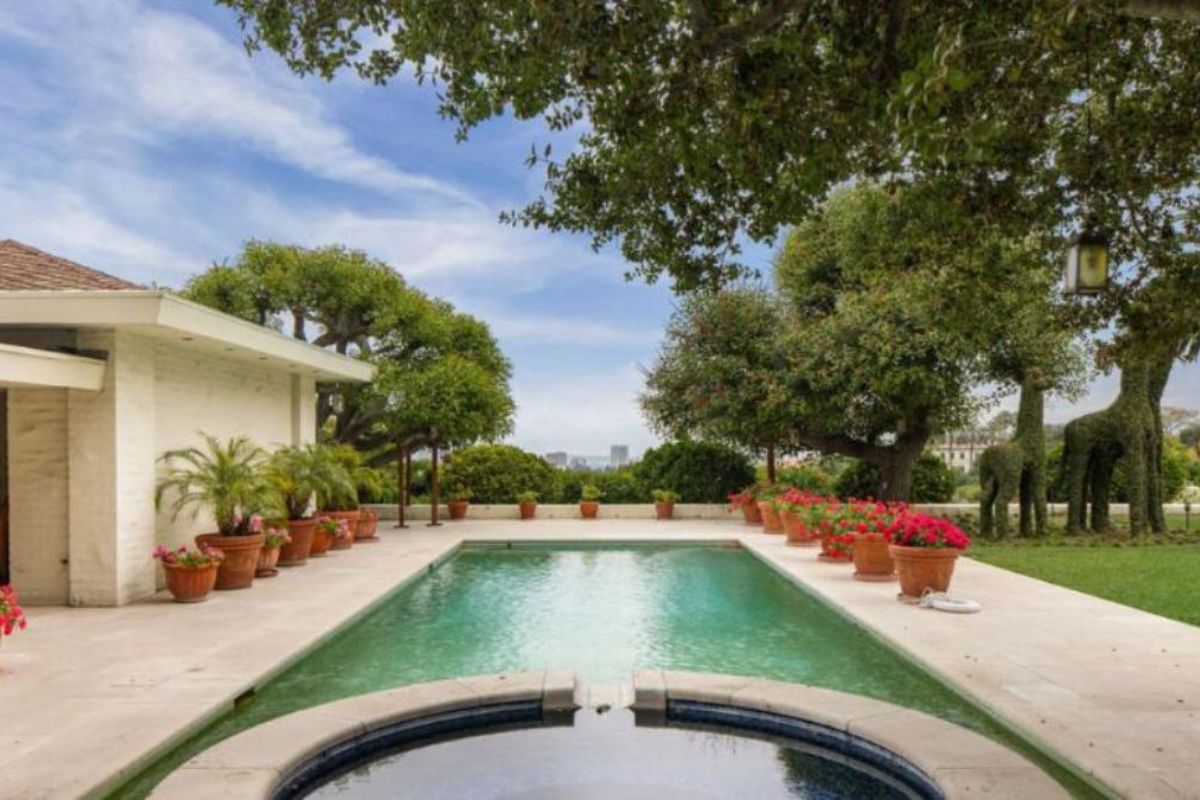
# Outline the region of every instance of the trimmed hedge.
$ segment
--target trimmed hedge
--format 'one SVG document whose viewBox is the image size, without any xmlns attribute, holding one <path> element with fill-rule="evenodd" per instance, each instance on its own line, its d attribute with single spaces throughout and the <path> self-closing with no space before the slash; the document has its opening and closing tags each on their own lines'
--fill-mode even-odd
<svg viewBox="0 0 1200 800">
<path fill-rule="evenodd" d="M 516 503 L 519 492 L 534 491 L 542 502 L 552 502 L 556 499 L 558 483 L 555 469 L 541 457 L 509 445 L 484 444 L 468 447 L 454 452 L 445 472 L 446 489 L 461 488 L 469 492 L 471 502 L 483 504 Z"/>
<path fill-rule="evenodd" d="M 633 470 L 647 498 L 653 489 L 666 489 L 677 492 L 682 503 L 724 503 L 731 494 L 755 482 L 755 470 L 749 459 L 741 452 L 720 444 L 685 440 L 665 444 L 647 451 Z"/>
<path fill-rule="evenodd" d="M 953 500 L 957 482 L 953 470 L 934 454 L 924 452 L 918 459 L 914 469 L 912 503 L 947 503 Z M 861 498 L 878 497 L 881 478 L 880 469 L 861 460 L 857 460 L 840 474 L 836 482 L 835 491 L 838 496 L 844 498 L 854 497 Z"/>
</svg>

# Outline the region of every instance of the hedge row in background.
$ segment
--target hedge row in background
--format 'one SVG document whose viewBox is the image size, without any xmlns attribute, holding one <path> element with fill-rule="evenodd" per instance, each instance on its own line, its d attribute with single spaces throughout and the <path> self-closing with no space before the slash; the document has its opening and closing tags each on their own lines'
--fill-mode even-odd
<svg viewBox="0 0 1200 800">
<path fill-rule="evenodd" d="M 946 503 L 952 501 L 957 483 L 954 471 L 935 455 L 926 452 L 918 458 L 914 469 L 912 503 Z M 878 468 L 861 460 L 856 460 L 838 476 L 834 489 L 838 497 L 879 497 L 881 476 Z"/>
<path fill-rule="evenodd" d="M 553 502 L 558 492 L 558 476 L 554 467 L 537 455 L 509 445 L 486 444 L 472 446 L 455 451 L 445 473 L 445 491 L 466 490 L 471 502 L 481 504 L 502 504 L 515 503 L 518 494 L 527 491 L 535 492 L 543 502 Z"/>
<path fill-rule="evenodd" d="M 672 490 L 679 494 L 680 503 L 725 503 L 729 495 L 755 482 L 755 469 L 745 454 L 726 446 L 707 442 L 679 441 L 664 444 L 646 451 L 634 470 L 636 476 L 644 491 L 644 500 L 650 500 L 650 491 L 656 488 Z"/>
</svg>

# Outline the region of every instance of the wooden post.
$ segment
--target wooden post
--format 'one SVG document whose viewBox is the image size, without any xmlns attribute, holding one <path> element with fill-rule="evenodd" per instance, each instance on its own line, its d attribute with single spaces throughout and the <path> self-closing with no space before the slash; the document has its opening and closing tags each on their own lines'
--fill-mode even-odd
<svg viewBox="0 0 1200 800">
<path fill-rule="evenodd" d="M 408 489 L 408 448 L 398 442 L 396 454 L 397 472 L 397 502 L 398 520 L 395 528 L 407 528 L 405 517 Z"/>
<path fill-rule="evenodd" d="M 438 466 L 439 447 L 435 442 L 431 448 L 430 476 L 431 486 L 431 521 L 427 524 L 430 526 L 440 526 L 439 516 L 440 496 L 440 480 Z"/>
</svg>

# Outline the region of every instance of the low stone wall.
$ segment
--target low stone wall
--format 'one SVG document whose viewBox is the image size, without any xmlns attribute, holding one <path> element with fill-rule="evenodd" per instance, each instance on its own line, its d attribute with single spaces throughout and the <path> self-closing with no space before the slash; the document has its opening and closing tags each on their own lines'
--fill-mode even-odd
<svg viewBox="0 0 1200 800">
<path fill-rule="evenodd" d="M 735 519 L 725 504 L 687 504 L 677 503 L 674 510 L 674 519 Z M 599 519 L 652 519 L 656 516 L 653 504 L 602 504 L 599 510 Z M 516 504 L 470 504 L 468 519 L 487 520 L 510 520 L 520 518 Z M 949 503 L 945 504 L 920 504 L 918 508 L 931 514 L 941 516 L 978 515 L 978 504 Z M 579 519 L 580 515 L 578 504 L 538 504 L 537 515 L 538 519 Z M 405 518 L 417 521 L 430 520 L 430 506 L 426 504 L 408 506 Z M 383 520 L 397 520 L 397 507 L 393 504 L 373 504 L 366 507 L 378 512 Z M 1067 509 L 1066 503 L 1051 503 L 1048 510 L 1052 518 L 1066 517 Z M 1109 513 L 1115 517 L 1128 516 L 1128 504 L 1111 504 Z M 1169 514 L 1184 514 L 1184 504 L 1166 504 L 1165 511 Z M 1192 508 L 1200 527 L 1200 505 Z M 448 509 L 443 505 L 440 514 L 443 519 L 449 519 Z M 1018 504 L 1012 504 L 1009 511 L 1015 515 L 1019 513 Z"/>
</svg>

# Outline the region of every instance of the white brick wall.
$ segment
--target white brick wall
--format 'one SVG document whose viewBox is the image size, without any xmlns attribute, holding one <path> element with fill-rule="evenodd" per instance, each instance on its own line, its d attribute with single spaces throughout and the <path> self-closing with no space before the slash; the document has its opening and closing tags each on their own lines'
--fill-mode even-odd
<svg viewBox="0 0 1200 800">
<path fill-rule="evenodd" d="M 67 392 L 63 389 L 15 389 L 8 389 L 8 429 L 10 520 L 10 559 L 13 583 L 19 587 L 22 602 L 32 605 L 65 603 L 68 599 L 67 534 L 68 501 L 67 480 Z"/>
<path fill-rule="evenodd" d="M 183 343 L 178 344 L 126 331 L 80 331 L 77 346 L 109 352 L 105 386 L 99 393 L 76 390 L 11 390 L 9 396 L 9 455 L 12 514 L 12 566 L 24 600 L 43 603 L 68 602 L 78 605 L 120 605 L 153 593 L 159 573 L 150 555 L 156 542 L 175 547 L 212 528 L 211 517 L 186 514 L 172 521 L 169 510 L 154 511 L 154 488 L 162 452 L 198 443 L 198 430 L 223 438 L 244 433 L 265 447 L 311 441 L 315 434 L 315 387 L 312 379 L 248 362 L 234 361 Z"/>
</svg>

